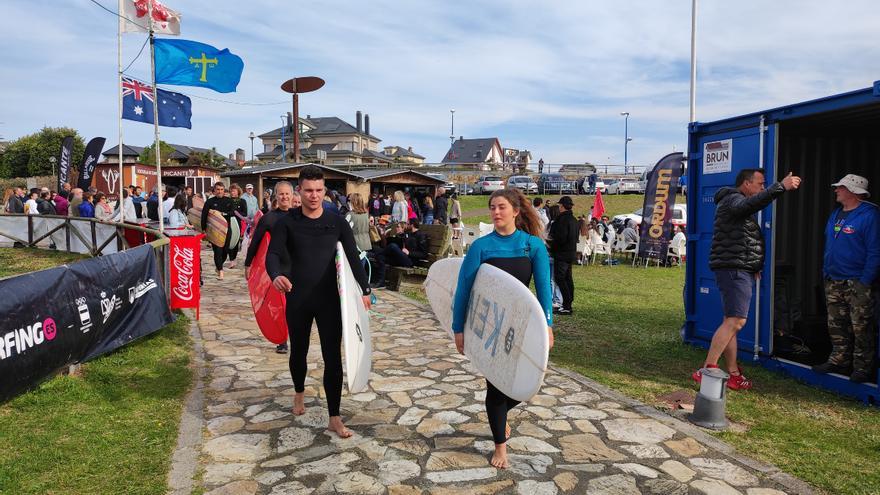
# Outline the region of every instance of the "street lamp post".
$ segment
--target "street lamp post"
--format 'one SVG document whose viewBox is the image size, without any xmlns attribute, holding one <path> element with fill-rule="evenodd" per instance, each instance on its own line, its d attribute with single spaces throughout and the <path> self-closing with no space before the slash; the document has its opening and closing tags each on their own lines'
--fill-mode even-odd
<svg viewBox="0 0 880 495">
<path fill-rule="evenodd" d="M 286 116 L 281 116 L 282 120 L 281 134 L 282 154 L 282 163 L 286 162 L 286 155 L 285 134 L 285 130 L 287 125 Z"/>
<path fill-rule="evenodd" d="M 52 176 L 55 176 L 55 168 L 56 160 L 57 160 L 54 156 L 50 156 L 49 159 L 52 169 Z"/>
<path fill-rule="evenodd" d="M 450 143 L 450 152 L 453 156 L 451 157 L 452 161 L 452 171 L 451 175 L 452 175 L 451 179 L 454 185 L 455 178 L 454 173 L 455 173 L 454 150 L 454 116 L 455 110 L 450 108 L 451 120 Z"/>
<path fill-rule="evenodd" d="M 254 140 L 256 136 L 255 135 L 253 131 L 251 131 L 249 135 L 249 138 L 251 142 L 251 161 L 253 164 L 254 160 Z"/>
<path fill-rule="evenodd" d="M 632 139 L 628 137 L 628 118 L 630 114 L 629 112 L 621 112 L 620 115 L 625 116 L 625 143 L 624 172 L 625 176 L 628 172 L 628 144 Z"/>
</svg>

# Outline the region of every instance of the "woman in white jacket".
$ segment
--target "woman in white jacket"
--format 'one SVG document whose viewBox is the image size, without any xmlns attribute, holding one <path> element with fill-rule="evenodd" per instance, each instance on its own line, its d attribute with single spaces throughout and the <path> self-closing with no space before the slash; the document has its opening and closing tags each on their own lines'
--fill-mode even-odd
<svg viewBox="0 0 880 495">
<path fill-rule="evenodd" d="M 402 191 L 398 190 L 393 193 L 394 202 L 392 208 L 392 222 L 408 222 L 408 209 L 405 197 Z"/>
</svg>

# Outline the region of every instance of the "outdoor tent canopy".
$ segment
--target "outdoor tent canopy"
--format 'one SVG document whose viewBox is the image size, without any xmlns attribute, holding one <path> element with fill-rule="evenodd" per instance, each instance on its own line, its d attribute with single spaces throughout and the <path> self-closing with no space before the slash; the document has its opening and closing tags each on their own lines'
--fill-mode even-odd
<svg viewBox="0 0 880 495">
<path fill-rule="evenodd" d="M 798 192 L 788 193 L 758 214 L 766 244 L 766 257 L 761 279 L 753 297 L 750 316 L 738 339 L 741 360 L 758 359 L 768 368 L 778 369 L 807 382 L 875 404 L 879 402 L 876 365 L 874 383 L 852 384 L 846 376 L 814 373 L 809 366 L 824 362 L 830 351 L 822 274 L 823 235 L 826 222 L 835 205 L 831 185 L 849 172 L 864 176 L 871 184 L 872 200 L 880 195 L 880 80 L 870 88 L 717 121 L 690 124 L 688 151 L 688 260 L 686 272 L 684 340 L 706 348 L 722 318 L 721 304 L 713 274 L 708 266 L 715 209 L 714 194 L 721 186 L 733 186 L 737 172 L 745 168 L 764 168 L 767 184 L 781 179 L 790 171 L 804 179 Z M 791 337 L 806 343 L 809 352 L 792 352 Z"/>
</svg>

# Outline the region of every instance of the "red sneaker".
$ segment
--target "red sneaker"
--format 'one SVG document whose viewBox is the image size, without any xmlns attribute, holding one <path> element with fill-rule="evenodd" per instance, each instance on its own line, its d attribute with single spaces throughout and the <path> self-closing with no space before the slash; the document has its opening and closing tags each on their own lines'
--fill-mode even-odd
<svg viewBox="0 0 880 495">
<path fill-rule="evenodd" d="M 727 387 L 732 390 L 747 390 L 752 389 L 753 383 L 743 375 L 741 369 L 735 374 L 731 374 L 731 375 L 727 383 Z"/>
<path fill-rule="evenodd" d="M 702 376 L 700 370 L 701 369 L 699 369 L 692 373 L 692 379 L 697 383 L 701 383 Z M 716 365 L 707 364 L 703 367 L 708 368 L 718 368 L 718 366 Z"/>
</svg>

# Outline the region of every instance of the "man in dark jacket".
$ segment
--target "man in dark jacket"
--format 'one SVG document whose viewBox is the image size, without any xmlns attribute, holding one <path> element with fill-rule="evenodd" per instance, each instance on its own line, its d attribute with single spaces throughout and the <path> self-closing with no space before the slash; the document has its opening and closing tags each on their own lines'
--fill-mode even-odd
<svg viewBox="0 0 880 495">
<path fill-rule="evenodd" d="M 833 185 L 837 202 L 841 205 L 832 212 L 826 224 L 823 263 L 823 271 L 827 310 L 827 326 L 833 349 L 826 362 L 812 368 L 815 372 L 848 374 L 852 383 L 863 383 L 872 381 L 876 331 L 872 323 L 874 312 L 874 291 L 872 287 L 880 271 L 880 210 L 875 204 L 864 201 L 869 197 L 868 180 L 855 174 L 849 174 Z"/>
<path fill-rule="evenodd" d="M 448 224 L 448 202 L 445 193 L 445 188 L 441 187 L 437 189 L 437 196 L 434 202 L 434 220 L 440 224 Z"/>
<path fill-rule="evenodd" d="M 764 241 L 760 225 L 755 215 L 786 191 L 797 189 L 802 180 L 790 173 L 780 182 L 775 183 L 765 190 L 765 174 L 759 169 L 744 169 L 737 174 L 735 188 L 723 187 L 715 193 L 716 208 L 709 264 L 715 275 L 717 287 L 721 296 L 724 318 L 714 335 L 703 368 L 717 368 L 718 361 L 723 354 L 730 377 L 728 381 L 728 387 L 735 390 L 752 388 L 752 383 L 743 376 L 736 362 L 737 350 L 737 334 L 747 321 L 754 281 L 760 278 L 764 260 Z M 699 370 L 691 375 L 695 381 L 700 382 L 702 377 Z"/>
<path fill-rule="evenodd" d="M 572 272 L 572 264 L 577 260 L 577 244 L 579 236 L 578 224 L 573 214 L 573 200 L 568 196 L 563 196 L 558 202 L 561 209 L 559 216 L 552 223 L 550 229 L 550 252 L 554 262 L 554 279 L 559 288 L 563 298 L 562 307 L 554 313 L 568 315 L 572 314 L 572 306 L 574 294 L 574 288 Z"/>
</svg>

